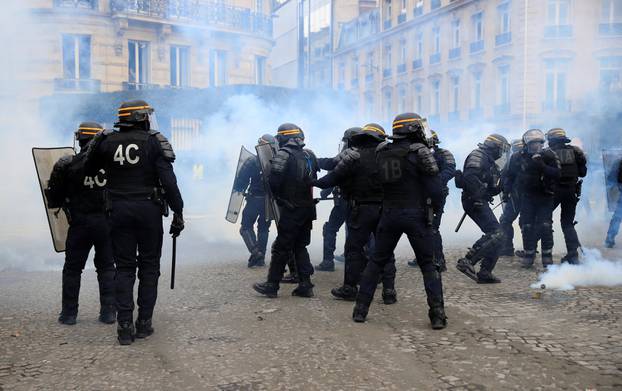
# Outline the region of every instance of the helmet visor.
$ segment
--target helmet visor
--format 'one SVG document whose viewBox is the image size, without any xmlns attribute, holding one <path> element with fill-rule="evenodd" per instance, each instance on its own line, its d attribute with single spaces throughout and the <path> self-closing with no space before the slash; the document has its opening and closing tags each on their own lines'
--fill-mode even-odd
<svg viewBox="0 0 622 391">
<path fill-rule="evenodd" d="M 529 143 L 528 143 L 526 148 L 528 154 L 538 154 L 542 152 L 544 148 L 544 143 L 539 141 L 533 141 Z"/>
<path fill-rule="evenodd" d="M 148 118 L 150 129 L 150 130 L 159 132 L 161 131 L 159 126 L 156 114 L 154 111 L 152 111 L 148 114 Z"/>
<path fill-rule="evenodd" d="M 420 123 L 424 138 L 430 142 L 434 136 L 432 131 L 426 118 L 420 119 Z"/>
</svg>

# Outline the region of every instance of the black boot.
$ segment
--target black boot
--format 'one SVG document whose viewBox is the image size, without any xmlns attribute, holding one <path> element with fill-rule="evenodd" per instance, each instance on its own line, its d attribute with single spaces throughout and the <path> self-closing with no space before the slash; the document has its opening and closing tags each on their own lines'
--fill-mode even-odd
<svg viewBox="0 0 622 391">
<path fill-rule="evenodd" d="M 382 292 L 382 296 L 384 304 L 387 305 L 395 304 L 397 301 L 397 293 L 395 289 L 392 289 L 384 288 Z"/>
<path fill-rule="evenodd" d="M 533 267 L 535 260 L 535 254 L 527 254 L 525 251 L 521 261 L 521 267 L 527 269 L 529 269 Z"/>
<path fill-rule="evenodd" d="M 100 310 L 99 321 L 106 324 L 111 324 L 115 323 L 116 319 L 116 310 L 115 306 L 109 305 L 105 305 L 107 306 L 102 306 Z"/>
<path fill-rule="evenodd" d="M 77 314 L 71 314 L 65 313 L 63 310 L 59 315 L 58 322 L 65 325 L 75 325 L 77 322 Z"/>
<path fill-rule="evenodd" d="M 153 334 L 154 330 L 152 326 L 152 320 L 150 319 L 144 320 L 138 319 L 136 322 L 136 332 L 135 337 L 140 339 L 145 338 Z"/>
<path fill-rule="evenodd" d="M 345 261 L 345 255 L 343 254 L 335 256 L 334 257 L 334 261 L 342 263 L 346 262 Z"/>
<path fill-rule="evenodd" d="M 478 284 L 490 284 L 501 283 L 501 280 L 492 274 L 493 273 L 487 270 L 483 269 L 477 273 L 478 280 L 477 281 Z"/>
<path fill-rule="evenodd" d="M 457 269 L 468 277 L 476 281 L 478 280 L 476 272 L 474 267 L 470 260 L 467 258 L 462 258 L 460 259 L 459 259 L 456 265 Z"/>
<path fill-rule="evenodd" d="M 292 291 L 292 296 L 295 296 L 309 298 L 314 297 L 313 286 L 314 286 L 311 282 L 310 277 L 301 277 L 299 285 Z"/>
<path fill-rule="evenodd" d="M 545 269 L 549 267 L 547 266 L 553 265 L 554 262 L 553 261 L 552 251 L 550 250 L 543 250 L 542 255 L 542 264 Z"/>
<path fill-rule="evenodd" d="M 134 342 L 135 338 L 135 330 L 133 322 L 129 321 L 125 321 L 118 323 L 117 330 L 119 345 L 130 345 Z"/>
<path fill-rule="evenodd" d="M 335 298 L 347 301 L 355 301 L 358 292 L 358 288 L 356 286 L 344 285 L 337 288 L 331 289 L 331 293 Z"/>
<path fill-rule="evenodd" d="M 561 259 L 561 263 L 568 263 L 573 265 L 577 265 L 580 264 L 578 251 L 577 253 L 576 249 L 575 251 L 568 252 L 568 254 Z"/>
<path fill-rule="evenodd" d="M 443 329 L 447 327 L 447 318 L 444 310 L 444 306 L 442 304 L 438 305 L 435 305 L 429 308 L 429 316 L 431 323 L 431 327 L 435 330 L 439 330 Z"/>
<path fill-rule="evenodd" d="M 361 323 L 365 322 L 366 321 L 367 313 L 368 315 L 369 306 L 363 303 L 359 302 L 357 302 L 354 308 L 352 317 L 353 317 L 354 322 Z"/>
<path fill-rule="evenodd" d="M 253 285 L 253 289 L 257 292 L 266 296 L 270 298 L 276 298 L 278 294 L 279 286 L 277 283 L 267 282 L 263 282 L 265 283 L 257 283 Z"/>
<path fill-rule="evenodd" d="M 329 261 L 325 259 L 321 263 L 316 266 L 315 270 L 320 271 L 330 272 L 334 272 L 335 270 L 335 266 L 333 261 Z"/>
<path fill-rule="evenodd" d="M 290 284 L 295 284 L 299 283 L 299 279 L 297 275 L 290 272 L 290 273 L 286 275 L 281 279 L 281 283 Z"/>
</svg>

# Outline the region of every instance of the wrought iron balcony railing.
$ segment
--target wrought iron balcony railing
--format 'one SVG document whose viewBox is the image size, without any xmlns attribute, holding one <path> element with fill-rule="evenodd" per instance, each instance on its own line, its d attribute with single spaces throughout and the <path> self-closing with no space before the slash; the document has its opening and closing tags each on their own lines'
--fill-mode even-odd
<svg viewBox="0 0 622 391">
<path fill-rule="evenodd" d="M 164 19 L 186 23 L 196 23 L 260 35 L 268 38 L 272 38 L 272 21 L 270 16 L 252 11 L 247 8 L 237 7 L 217 2 L 207 2 L 196 0 L 112 0 L 111 6 L 114 13 L 124 13 L 130 16 L 141 16 Z"/>
<path fill-rule="evenodd" d="M 54 6 L 57 7 L 70 8 L 93 9 L 97 9 L 98 0 L 54 0 Z"/>
</svg>

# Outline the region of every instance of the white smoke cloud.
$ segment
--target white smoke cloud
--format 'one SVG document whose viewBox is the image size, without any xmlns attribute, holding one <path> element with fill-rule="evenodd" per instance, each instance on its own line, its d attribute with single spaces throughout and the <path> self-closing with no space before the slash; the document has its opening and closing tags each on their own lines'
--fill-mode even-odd
<svg viewBox="0 0 622 391">
<path fill-rule="evenodd" d="M 543 284 L 547 289 L 566 290 L 572 290 L 579 287 L 601 286 L 605 287 L 609 287 L 622 285 L 622 259 L 612 261 L 604 258 L 598 249 L 584 249 L 585 253 L 581 265 L 575 265 L 566 264 L 550 266 L 546 272 L 540 276 L 540 280 L 536 283 L 532 284 L 530 288 L 540 288 Z"/>
</svg>

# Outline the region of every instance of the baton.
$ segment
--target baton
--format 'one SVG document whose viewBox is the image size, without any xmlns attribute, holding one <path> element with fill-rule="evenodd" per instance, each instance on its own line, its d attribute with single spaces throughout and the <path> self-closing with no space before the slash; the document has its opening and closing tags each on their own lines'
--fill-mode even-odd
<svg viewBox="0 0 622 391">
<path fill-rule="evenodd" d="M 314 200 L 317 202 L 332 200 L 336 199 L 334 198 L 336 197 L 329 197 L 325 198 L 315 198 Z"/>
<path fill-rule="evenodd" d="M 466 216 L 467 218 L 467 214 L 465 211 L 457 226 L 455 230 L 456 233 L 459 232 L 460 229 L 465 220 Z"/>
<path fill-rule="evenodd" d="M 172 257 L 171 274 L 171 278 L 170 289 L 172 290 L 174 289 L 175 281 L 176 258 L 176 251 L 177 237 L 173 235 L 172 242 Z"/>
</svg>

